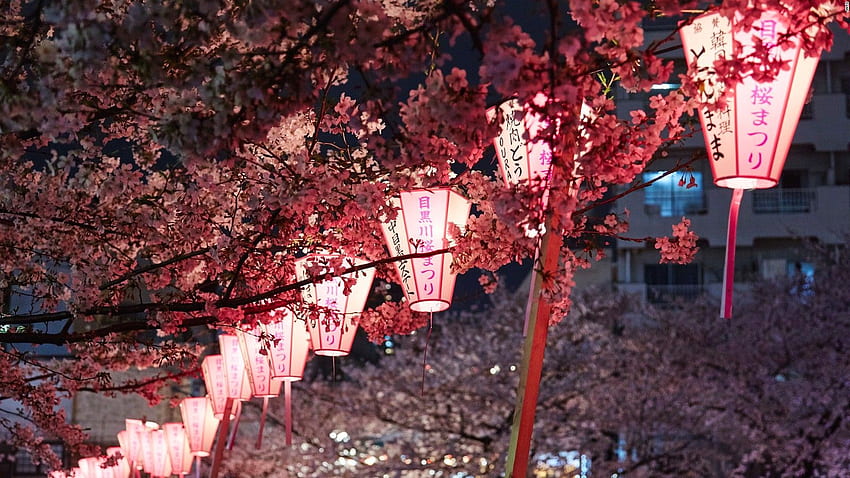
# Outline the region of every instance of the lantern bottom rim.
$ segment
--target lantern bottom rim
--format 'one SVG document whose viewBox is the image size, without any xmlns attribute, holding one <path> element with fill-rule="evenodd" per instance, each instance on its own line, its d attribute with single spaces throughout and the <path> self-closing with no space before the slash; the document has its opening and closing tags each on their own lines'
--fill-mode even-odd
<svg viewBox="0 0 850 478">
<path fill-rule="evenodd" d="M 348 355 L 350 351 L 339 350 L 335 349 L 319 349 L 314 351 L 315 355 L 330 356 L 344 356 Z"/>
<path fill-rule="evenodd" d="M 299 381 L 303 379 L 303 375 L 301 376 L 286 376 L 272 377 L 273 382 L 274 381 L 281 382 L 290 382 Z"/>
<path fill-rule="evenodd" d="M 411 302 L 409 306 L 412 311 L 419 312 L 440 312 L 448 309 L 451 305 L 449 301 L 441 299 L 430 299 L 426 300 L 420 300 L 413 302 Z"/>
<path fill-rule="evenodd" d="M 779 181 L 772 178 L 762 177 L 731 176 L 733 177 L 718 178 L 714 181 L 716 186 L 732 189 L 762 189 L 771 188 L 777 185 Z"/>
</svg>

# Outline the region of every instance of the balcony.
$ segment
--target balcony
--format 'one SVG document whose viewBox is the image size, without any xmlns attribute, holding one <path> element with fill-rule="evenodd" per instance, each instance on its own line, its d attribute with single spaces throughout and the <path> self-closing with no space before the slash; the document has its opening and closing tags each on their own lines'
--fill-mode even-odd
<svg viewBox="0 0 850 478">
<path fill-rule="evenodd" d="M 770 189 L 753 191 L 752 196 L 752 206 L 754 214 L 778 214 L 809 213 L 813 212 L 817 205 L 817 193 L 815 189 Z"/>
<path fill-rule="evenodd" d="M 737 243 L 742 246 L 752 246 L 755 238 L 817 237 L 823 243 L 844 244 L 844 233 L 850 230 L 850 185 L 838 185 L 799 189 L 773 189 L 747 192 L 744 196 L 739 217 Z M 709 187 L 705 192 L 705 209 L 688 215 L 692 222 L 692 229 L 712 247 L 721 247 L 725 244 L 731 189 Z M 681 216 L 662 216 L 658 207 L 645 208 L 645 193 L 638 192 L 618 200 L 618 208 L 631 210 L 629 237 L 653 237 L 666 236 L 671 233 L 671 225 L 679 222 Z M 619 241 L 618 246 L 624 249 L 637 249 L 645 247 L 641 242 Z"/>
<path fill-rule="evenodd" d="M 685 302 L 693 301 L 703 293 L 703 286 L 698 284 L 646 284 L 646 299 L 649 303 L 660 304 L 664 304 L 675 303 L 680 301 Z"/>
</svg>

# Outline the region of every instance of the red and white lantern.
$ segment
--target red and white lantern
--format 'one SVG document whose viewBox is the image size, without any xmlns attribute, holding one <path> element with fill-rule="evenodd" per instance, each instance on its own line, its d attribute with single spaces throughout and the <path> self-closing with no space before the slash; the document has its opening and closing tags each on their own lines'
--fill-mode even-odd
<svg viewBox="0 0 850 478">
<path fill-rule="evenodd" d="M 261 326 L 270 340 L 268 353 L 272 371 L 272 375 L 275 380 L 290 381 L 302 380 L 310 346 L 310 337 L 307 331 L 305 322 L 296 318 L 292 312 L 284 308 L 280 308 L 270 312 L 271 318 L 270 322 Z"/>
<path fill-rule="evenodd" d="M 151 460 L 149 471 L 152 478 L 164 478 L 171 475 L 171 464 L 169 456 L 169 451 L 165 432 L 161 429 L 149 431 L 150 454 Z"/>
<path fill-rule="evenodd" d="M 246 369 L 252 396 L 263 398 L 275 397 L 279 396 L 281 389 L 281 382 L 273 379 L 268 348 L 264 348 L 261 338 L 263 332 L 260 327 L 255 327 L 247 331 L 237 330 L 236 335 L 238 339 L 242 356 Z"/>
<path fill-rule="evenodd" d="M 205 457 L 210 455 L 213 443 L 219 424 L 219 420 L 214 416 L 212 408 L 212 401 L 207 397 L 187 397 L 182 400 L 180 404 L 180 410 L 187 438 L 188 438 L 191 454 L 195 456 Z"/>
<path fill-rule="evenodd" d="M 310 335 L 312 347 L 315 354 L 329 356 L 341 356 L 349 354 L 357 329 L 356 318 L 363 310 L 371 288 L 375 273 L 374 268 L 364 270 L 311 283 L 302 288 L 302 295 L 305 302 L 319 307 L 318 318 L 307 318 L 307 325 Z M 299 281 L 307 279 L 312 275 L 309 271 L 316 268 L 326 272 L 326 267 L 340 261 L 346 266 L 351 267 L 365 262 L 335 254 L 311 254 L 296 261 L 296 274 Z M 345 293 L 346 283 L 350 281 L 349 294 Z"/>
<path fill-rule="evenodd" d="M 93 456 L 78 460 L 78 462 L 80 473 L 84 478 L 103 478 L 103 476 L 101 465 L 104 460 L 102 457 Z"/>
<path fill-rule="evenodd" d="M 738 212 L 744 189 L 773 188 L 778 182 L 820 57 L 806 56 L 802 50 L 800 39 L 794 36 L 788 37 L 789 20 L 779 11 L 763 10 L 757 20 L 747 28 L 739 26 L 742 15 L 737 14 L 731 19 L 716 12 L 706 13 L 682 25 L 680 29 L 685 56 L 691 73 L 701 81 L 701 99 L 705 105 L 699 112 L 714 183 L 718 186 L 733 189 L 730 213 L 721 315 L 726 318 L 731 317 L 734 270 L 734 254 Z M 715 71 L 714 64 L 717 59 L 746 59 L 756 50 L 756 39 L 770 49 L 770 55 L 787 64 L 772 81 L 761 81 L 750 74 L 736 85 L 724 107 L 719 109 L 714 105 L 724 92 L 724 84 Z"/>
<path fill-rule="evenodd" d="M 144 458 L 142 442 L 142 437 L 149 431 L 159 427 L 155 422 L 127 418 L 125 421 L 125 433 L 122 441 L 121 433 L 118 434 L 119 441 L 124 455 L 133 467 L 142 471 L 144 463 Z"/>
<path fill-rule="evenodd" d="M 215 418 L 220 420 L 223 418 L 229 391 L 224 362 L 224 357 L 219 354 L 205 356 L 202 362 L 202 374 L 204 379 L 207 395 L 210 397 Z M 236 400 L 231 403 L 230 418 L 235 418 L 239 411 L 240 402 Z"/>
<path fill-rule="evenodd" d="M 393 198 L 392 205 L 400 210 L 395 219 L 383 221 L 383 229 L 389 250 L 394 257 L 443 249 L 451 245 L 452 238 L 449 232 L 449 224 L 465 227 L 471 206 L 468 200 L 449 188 L 421 189 L 401 192 L 399 198 Z M 447 309 L 451 305 L 456 276 L 450 269 L 452 255 L 447 252 L 431 256 L 397 261 L 395 264 L 400 276 L 402 287 L 411 309 L 418 312 L 439 312 Z"/>
<path fill-rule="evenodd" d="M 172 473 L 181 476 L 187 475 L 191 472 L 192 464 L 194 457 L 191 452 L 188 437 L 183 423 L 170 422 L 162 424 L 162 430 L 164 431 L 167 443 L 169 459 L 171 464 Z"/>
<path fill-rule="evenodd" d="M 106 449 L 107 457 L 110 458 L 114 457 L 115 461 L 114 465 L 106 468 L 107 471 L 106 476 L 110 478 L 128 478 L 131 470 L 129 463 L 121 447 L 110 447 Z M 121 458 L 118 458 L 119 454 Z"/>
<path fill-rule="evenodd" d="M 231 334 L 222 334 L 218 336 L 221 354 L 224 360 L 225 373 L 228 389 L 227 397 L 236 400 L 250 400 L 252 394 L 248 374 L 239 343 L 238 336 Z"/>
<path fill-rule="evenodd" d="M 550 178 L 552 157 L 551 147 L 537 136 L 546 125 L 539 114 L 533 111 L 532 106 L 524 106 L 516 99 L 511 99 L 487 110 L 488 120 L 493 121 L 501 113 L 502 117 L 501 130 L 498 136 L 493 140 L 500 170 L 505 184 L 512 185 L 527 183 L 546 190 Z M 545 95 L 539 94 L 532 100 L 533 106 L 542 107 L 546 101 Z"/>
</svg>

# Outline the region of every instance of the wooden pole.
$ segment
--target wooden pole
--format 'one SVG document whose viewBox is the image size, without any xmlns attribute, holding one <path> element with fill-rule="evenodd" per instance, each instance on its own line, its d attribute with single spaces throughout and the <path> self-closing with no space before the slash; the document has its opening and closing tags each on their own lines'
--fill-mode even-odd
<svg viewBox="0 0 850 478">
<path fill-rule="evenodd" d="M 228 441 L 228 432 L 230 421 L 230 416 L 233 406 L 233 398 L 227 398 L 225 404 L 223 416 L 220 425 L 219 434 L 217 438 L 215 450 L 212 461 L 212 465 L 209 478 L 217 478 L 219 468 L 221 463 L 226 442 Z"/>
<path fill-rule="evenodd" d="M 291 382 L 287 380 L 288 381 L 284 381 L 285 407 L 285 442 L 286 446 L 292 446 L 292 420 L 291 397 L 292 390 L 291 387 Z"/>
<path fill-rule="evenodd" d="M 530 305 L 527 320 L 527 326 L 520 369 L 520 380 L 517 391 L 517 398 L 513 420 L 510 445 L 506 465 L 506 478 L 526 478 L 530 456 L 530 448 L 541 377 L 551 309 L 551 305 L 541 297 L 542 288 L 550 282 L 556 272 L 562 238 L 553 232 L 555 228 L 550 220 L 546 220 L 547 228 L 542 240 L 540 251 L 542 271 L 534 274 L 530 298 Z"/>
</svg>

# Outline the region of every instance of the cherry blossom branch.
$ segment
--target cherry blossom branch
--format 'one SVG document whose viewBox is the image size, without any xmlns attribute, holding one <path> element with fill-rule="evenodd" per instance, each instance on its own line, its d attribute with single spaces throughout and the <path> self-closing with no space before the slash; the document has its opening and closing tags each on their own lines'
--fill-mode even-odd
<svg viewBox="0 0 850 478">
<path fill-rule="evenodd" d="M 184 260 L 193 258 L 210 252 L 211 248 L 206 247 L 194 251 L 178 255 L 164 261 L 151 264 L 136 268 L 129 272 L 114 279 L 100 285 L 100 289 L 104 290 L 122 283 L 136 276 L 168 266 Z"/>
<path fill-rule="evenodd" d="M 154 303 L 153 302 L 113 306 L 101 306 L 75 312 L 67 311 L 38 314 L 6 315 L 0 319 L 0 325 L 13 325 L 47 323 L 75 318 L 81 316 L 93 316 L 97 315 L 114 316 L 128 315 L 155 311 L 188 313 L 205 311 L 209 305 L 204 302 Z M 283 293 L 297 289 L 321 279 L 349 274 L 397 261 L 428 257 L 451 252 L 453 247 L 430 251 L 385 258 L 353 266 L 335 273 L 324 274 L 320 277 L 312 277 L 271 289 L 265 292 L 245 297 L 221 299 L 211 304 L 216 308 L 239 308 L 273 298 Z M 83 341 L 113 333 L 118 333 L 147 330 L 154 330 L 158 327 L 143 319 L 118 323 L 90 331 L 65 335 L 67 340 L 63 340 L 61 332 L 52 334 L 36 332 L 0 333 L 0 343 L 19 343 L 24 342 L 58 344 Z M 270 311 L 288 305 L 287 301 L 279 300 L 243 309 L 246 314 L 256 314 Z M 180 327 L 185 328 L 200 325 L 210 325 L 215 323 L 216 317 L 189 317 L 181 322 Z"/>
</svg>

